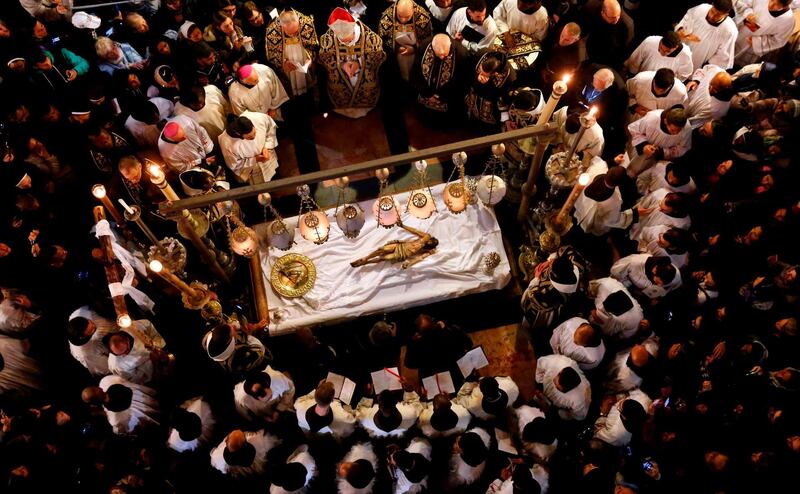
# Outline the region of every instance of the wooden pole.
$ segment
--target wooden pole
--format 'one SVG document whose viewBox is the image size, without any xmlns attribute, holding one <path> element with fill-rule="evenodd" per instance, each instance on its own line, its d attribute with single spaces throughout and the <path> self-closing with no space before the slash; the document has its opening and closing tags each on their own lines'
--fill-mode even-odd
<svg viewBox="0 0 800 494">
<path fill-rule="evenodd" d="M 530 167 L 527 182 L 523 185 L 521 199 L 517 219 L 520 224 L 525 224 L 525 219 L 527 215 L 531 200 L 536 191 L 536 181 L 540 172 L 541 166 L 545 152 L 550 142 L 548 138 L 538 140 L 535 148 L 533 162 Z"/>
<path fill-rule="evenodd" d="M 256 307 L 256 311 L 259 321 L 266 320 L 269 324 L 269 309 L 263 276 L 263 272 L 260 261 L 260 255 L 257 253 L 249 259 L 251 280 Z"/>
<path fill-rule="evenodd" d="M 122 281 L 118 266 L 114 262 L 115 258 L 113 252 L 111 238 L 108 236 L 99 236 L 98 240 L 100 244 L 102 252 L 102 262 L 109 287 L 114 286 L 119 286 Z M 123 327 L 126 327 L 124 323 L 126 320 L 130 326 L 130 319 L 125 300 L 124 295 L 120 294 L 114 295 L 112 290 L 112 299 L 117 317 L 118 324 Z M 94 206 L 93 212 L 95 223 L 99 222 L 106 219 L 103 206 Z"/>
</svg>

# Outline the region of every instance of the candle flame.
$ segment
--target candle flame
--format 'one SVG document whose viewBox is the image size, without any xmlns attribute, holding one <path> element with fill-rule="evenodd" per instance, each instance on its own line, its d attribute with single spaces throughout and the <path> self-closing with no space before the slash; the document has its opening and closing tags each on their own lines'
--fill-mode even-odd
<svg viewBox="0 0 800 494">
<path fill-rule="evenodd" d="M 578 184 L 583 187 L 584 187 L 589 184 L 591 176 L 587 173 L 583 173 L 579 176 L 578 180 Z"/>
<path fill-rule="evenodd" d="M 117 323 L 119 327 L 124 328 L 130 327 L 132 323 L 132 321 L 131 317 L 127 314 L 121 314 L 117 319 Z"/>
<path fill-rule="evenodd" d="M 105 187 L 101 184 L 97 184 L 92 187 L 91 191 L 94 197 L 98 199 L 102 199 L 107 196 L 106 195 L 107 193 Z"/>
<path fill-rule="evenodd" d="M 156 165 L 158 164 L 152 163 L 154 164 L 150 164 L 147 168 L 148 173 L 154 178 L 159 179 L 164 177 L 164 175 L 163 171 L 160 166 Z"/>
<path fill-rule="evenodd" d="M 571 73 L 567 73 L 562 76 L 561 82 L 565 83 L 563 84 L 568 84 L 572 77 L 572 75 Z"/>
<path fill-rule="evenodd" d="M 149 262 L 149 269 L 154 272 L 156 273 L 160 273 L 163 269 L 163 265 L 159 260 L 155 259 L 154 259 Z"/>
</svg>

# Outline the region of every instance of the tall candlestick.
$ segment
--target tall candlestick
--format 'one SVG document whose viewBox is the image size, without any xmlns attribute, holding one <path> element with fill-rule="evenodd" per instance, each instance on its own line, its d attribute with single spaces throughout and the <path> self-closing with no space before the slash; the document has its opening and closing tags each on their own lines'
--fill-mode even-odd
<svg viewBox="0 0 800 494">
<path fill-rule="evenodd" d="M 570 165 L 572 157 L 573 157 L 577 149 L 578 145 L 588 128 L 592 127 L 596 122 L 595 115 L 598 107 L 592 106 L 588 112 L 580 117 L 581 128 L 579 130 L 561 166 L 567 167 Z"/>
<path fill-rule="evenodd" d="M 543 125 L 549 121 L 560 99 L 566 92 L 568 88 L 568 83 L 571 77 L 571 74 L 567 74 L 560 80 L 556 81 L 553 85 L 553 89 L 551 94 L 542 113 L 540 115 L 536 125 Z"/>
<path fill-rule="evenodd" d="M 150 261 L 148 266 L 150 270 L 159 276 L 184 294 L 191 300 L 196 300 L 202 297 L 204 294 L 189 285 L 172 273 L 159 261 L 154 259 Z"/>
<path fill-rule="evenodd" d="M 591 176 L 587 173 L 582 173 L 578 178 L 576 183 L 566 201 L 557 215 L 555 219 L 555 224 L 561 224 L 565 216 L 568 215 L 584 188 L 589 184 Z"/>
<path fill-rule="evenodd" d="M 111 238 L 107 235 L 102 235 L 98 237 L 101 248 L 102 261 L 114 308 L 117 315 L 117 323 L 121 328 L 129 327 L 132 321 L 127 310 L 124 293 L 121 293 L 118 287 L 121 287 L 122 277 L 120 274 L 118 265 L 114 263 L 115 259 L 113 252 Z M 93 211 L 95 223 L 98 223 L 106 219 L 103 206 L 96 206 Z"/>
<path fill-rule="evenodd" d="M 113 218 L 117 224 L 124 224 L 125 221 L 123 217 L 113 204 L 107 195 L 107 192 L 105 188 L 102 184 L 97 184 L 92 187 L 91 191 L 94 197 L 100 201 Z"/>
<path fill-rule="evenodd" d="M 154 163 L 150 163 L 147 167 L 147 172 L 154 184 L 160 189 L 167 200 L 172 201 L 177 201 L 180 199 L 174 190 L 166 180 L 165 174 L 161 167 Z"/>
<path fill-rule="evenodd" d="M 125 218 L 127 221 L 136 223 L 150 242 L 154 245 L 161 251 L 162 248 L 159 240 L 144 222 L 141 217 L 141 209 L 137 206 L 129 206 L 121 199 L 119 200 L 125 210 Z"/>
</svg>

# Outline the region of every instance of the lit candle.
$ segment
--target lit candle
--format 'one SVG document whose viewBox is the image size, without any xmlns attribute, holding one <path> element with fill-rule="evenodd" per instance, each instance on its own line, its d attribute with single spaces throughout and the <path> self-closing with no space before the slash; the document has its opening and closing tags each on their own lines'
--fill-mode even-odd
<svg viewBox="0 0 800 494">
<path fill-rule="evenodd" d="M 560 224 L 565 216 L 568 215 L 584 188 L 589 184 L 591 176 L 587 173 L 582 173 L 579 177 L 568 198 L 555 218 L 555 223 Z"/>
<path fill-rule="evenodd" d="M 149 269 L 187 296 L 191 300 L 196 300 L 204 296 L 199 291 L 193 288 L 168 270 L 159 260 L 154 259 L 149 262 Z"/>
<path fill-rule="evenodd" d="M 565 74 L 561 80 L 557 81 L 553 84 L 553 89 L 551 94 L 542 113 L 540 115 L 536 125 L 544 125 L 549 121 L 560 99 L 566 92 L 568 88 L 568 83 L 571 78 L 571 74 Z"/>
<path fill-rule="evenodd" d="M 160 166 L 154 163 L 150 163 L 147 167 L 147 172 L 151 178 L 152 182 L 160 189 L 168 201 L 176 201 L 180 199 L 179 197 L 166 180 L 166 177 L 164 172 Z"/>
<path fill-rule="evenodd" d="M 117 319 L 117 323 L 120 328 L 127 328 L 131 326 L 132 322 L 132 320 L 130 316 L 126 313 L 125 314 L 121 314 Z"/>
<path fill-rule="evenodd" d="M 101 184 L 97 184 L 92 187 L 91 191 L 94 197 L 100 201 L 109 212 L 117 224 L 124 224 L 125 220 L 118 210 L 114 206 L 108 196 L 105 187 Z"/>
<path fill-rule="evenodd" d="M 118 202 L 128 214 L 134 214 L 134 212 L 126 202 L 122 198 L 118 198 Z"/>
<path fill-rule="evenodd" d="M 568 167 L 570 164 L 571 160 L 575 153 L 578 145 L 588 128 L 594 125 L 596 121 L 595 115 L 598 107 L 592 106 L 587 114 L 582 115 L 580 119 L 581 126 L 561 166 Z"/>
</svg>

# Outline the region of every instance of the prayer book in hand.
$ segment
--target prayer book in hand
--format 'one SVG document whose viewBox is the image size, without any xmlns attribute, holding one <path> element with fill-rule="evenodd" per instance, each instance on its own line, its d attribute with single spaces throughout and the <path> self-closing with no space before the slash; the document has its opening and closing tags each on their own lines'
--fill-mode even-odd
<svg viewBox="0 0 800 494">
<path fill-rule="evenodd" d="M 472 370 L 480 369 L 489 365 L 488 360 L 481 346 L 479 346 L 469 351 L 461 358 L 457 360 L 457 364 L 464 378 L 470 375 L 474 371 Z"/>
<path fill-rule="evenodd" d="M 371 373 L 372 380 L 375 394 L 378 394 L 384 390 L 403 390 L 402 384 L 400 381 L 400 374 L 397 367 L 392 367 L 390 368 L 386 368 Z"/>
<path fill-rule="evenodd" d="M 344 376 L 330 372 L 329 372 L 326 378 L 326 381 L 330 382 L 334 385 L 335 391 L 335 397 L 344 403 L 349 405 L 351 403 L 356 386 L 355 382 Z"/>
<path fill-rule="evenodd" d="M 428 399 L 432 399 L 436 395 L 442 393 L 453 394 L 456 392 L 450 372 L 447 371 L 423 378 L 422 383 L 423 387 L 426 391 Z"/>
</svg>

